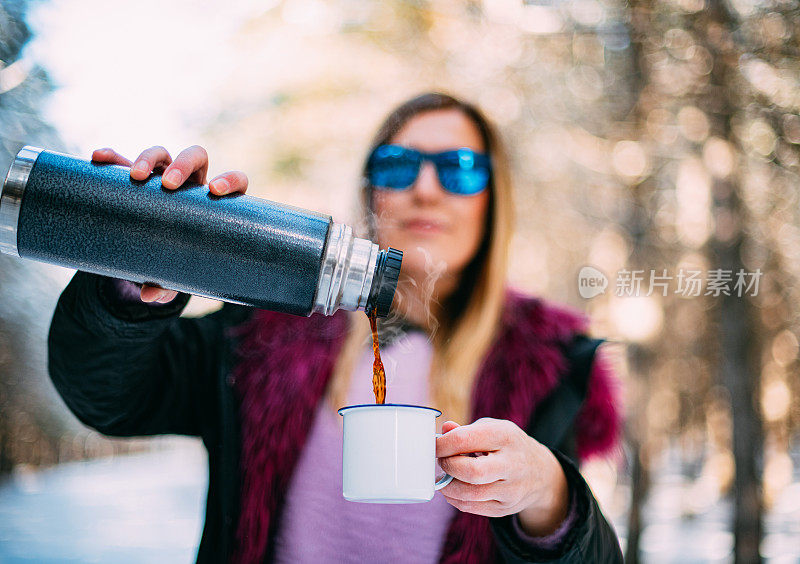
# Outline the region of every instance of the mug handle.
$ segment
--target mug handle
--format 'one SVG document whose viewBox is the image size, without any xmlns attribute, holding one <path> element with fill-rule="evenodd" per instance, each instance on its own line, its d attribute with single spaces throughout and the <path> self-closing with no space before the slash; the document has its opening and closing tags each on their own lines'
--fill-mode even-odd
<svg viewBox="0 0 800 564">
<path fill-rule="evenodd" d="M 434 486 L 434 490 L 436 491 L 441 489 L 448 485 L 453 479 L 453 476 L 449 475 L 450 474 L 445 473 L 440 479 L 435 482 Z M 441 436 L 441 433 L 436 433 L 435 435 L 437 438 Z"/>
</svg>

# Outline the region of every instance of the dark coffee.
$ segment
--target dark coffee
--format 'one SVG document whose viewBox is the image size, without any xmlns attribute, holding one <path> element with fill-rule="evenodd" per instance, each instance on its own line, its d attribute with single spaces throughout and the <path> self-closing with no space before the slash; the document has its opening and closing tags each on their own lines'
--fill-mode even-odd
<svg viewBox="0 0 800 564">
<path fill-rule="evenodd" d="M 384 404 L 386 392 L 386 380 L 384 367 L 381 360 L 379 348 L 379 343 L 377 329 L 377 312 L 374 308 L 368 315 L 370 322 L 372 333 L 374 358 L 373 369 L 373 387 L 376 400 L 376 404 Z"/>
</svg>

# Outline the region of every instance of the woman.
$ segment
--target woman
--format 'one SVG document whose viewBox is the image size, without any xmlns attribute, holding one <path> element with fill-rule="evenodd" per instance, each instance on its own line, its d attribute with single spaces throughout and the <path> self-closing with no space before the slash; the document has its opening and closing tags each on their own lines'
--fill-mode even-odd
<svg viewBox="0 0 800 564">
<path fill-rule="evenodd" d="M 78 272 L 58 302 L 50 333 L 50 372 L 55 385 L 73 412 L 85 423 L 111 436 L 175 433 L 201 436 L 209 452 L 210 478 L 205 527 L 197 561 L 222 562 L 363 560 L 441 562 L 621 561 L 617 540 L 572 461 L 610 450 L 617 438 L 620 417 L 612 399 L 610 373 L 599 358 L 584 364 L 589 394 L 575 419 L 557 400 L 562 381 L 579 371 L 575 349 L 587 327 L 585 318 L 506 288 L 505 277 L 513 207 L 507 166 L 497 133 L 477 108 L 446 95 L 433 93 L 409 100 L 389 115 L 378 132 L 364 168 L 363 200 L 370 239 L 405 251 L 392 318 L 380 323 L 388 376 L 387 402 L 431 405 L 444 411 L 436 450 L 442 468 L 456 478 L 429 504 L 393 506 L 348 503 L 341 497 L 341 432 L 336 407 L 370 401 L 370 362 L 366 319 L 362 313 L 300 318 L 226 303 L 220 311 L 199 319 L 178 318 L 189 295 Z M 206 183 L 207 153 L 195 145 L 173 160 L 162 146 L 145 150 L 133 163 L 109 149 L 94 151 L 93 161 L 129 165 L 132 179 L 141 180 L 163 170 L 162 185 L 173 190 L 188 180 Z M 573 430 L 547 447 L 523 431 L 536 420 L 536 407 L 559 426 Z M 210 192 L 220 195 L 247 190 L 247 175 L 232 170 L 209 181 Z"/>
</svg>

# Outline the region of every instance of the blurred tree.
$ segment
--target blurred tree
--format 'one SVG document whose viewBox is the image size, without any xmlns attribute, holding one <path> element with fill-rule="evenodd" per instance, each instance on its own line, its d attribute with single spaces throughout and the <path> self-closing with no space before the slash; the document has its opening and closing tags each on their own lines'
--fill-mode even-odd
<svg viewBox="0 0 800 564">
<path fill-rule="evenodd" d="M 36 403 L 31 401 L 31 382 L 43 376 L 43 361 L 41 348 L 32 336 L 41 332 L 45 304 L 31 298 L 45 286 L 40 276 L 32 278 L 31 273 L 38 268 L 11 256 L 0 255 L 0 474 L 10 472 L 15 463 L 22 461 L 30 462 L 39 457 L 53 461 L 54 457 L 43 454 L 43 450 L 58 451 L 51 446 L 58 443 L 60 429 L 54 427 L 46 412 L 36 411 Z M 40 68 L 31 66 L 19 55 L 31 35 L 23 20 L 26 2 L 12 1 L 0 3 L 0 143 L 0 169 L 5 173 L 17 151 L 28 141 L 39 140 L 50 145 L 57 144 L 57 138 L 52 129 L 38 116 L 35 108 L 44 94 L 51 89 L 46 76 Z M 44 449 L 33 446 L 48 444 Z M 40 281 L 31 284 L 33 278 Z"/>
<path fill-rule="evenodd" d="M 667 398 L 680 388 L 687 412 L 678 431 L 691 434 L 697 420 L 709 422 L 705 465 L 713 466 L 723 492 L 727 487 L 725 459 L 730 456 L 734 502 L 733 529 L 735 562 L 759 562 L 762 531 L 763 414 L 776 421 L 769 429 L 773 460 L 788 461 L 789 435 L 798 427 L 788 408 L 797 391 L 785 383 L 791 367 L 796 367 L 798 307 L 793 283 L 797 281 L 796 251 L 786 247 L 797 244 L 797 139 L 791 126 L 798 110 L 798 100 L 786 92 L 797 85 L 800 72 L 795 58 L 797 9 L 780 3 L 730 4 L 717 0 L 631 1 L 630 26 L 644 85 L 639 101 L 640 141 L 650 145 L 656 175 L 668 189 L 659 198 L 647 202 L 662 243 L 671 244 L 680 260 L 671 264 L 677 271 L 685 261 L 705 263 L 708 276 L 715 271 L 727 276 L 724 292 L 715 292 L 707 285 L 693 312 L 681 307 L 671 318 L 684 337 L 663 340 L 678 349 L 660 348 L 658 366 L 692 368 L 689 382 L 673 370 L 673 381 L 656 383 L 648 392 L 653 398 Z M 761 402 L 762 373 L 769 375 L 773 394 Z M 761 280 L 761 289 L 737 287 L 741 273 L 746 284 Z M 763 474 L 764 485 L 774 492 L 773 473 Z M 680 322 L 697 316 L 704 321 L 693 326 Z M 648 426 L 651 438 L 658 427 Z M 692 395 L 705 400 L 691 403 Z M 629 553 L 635 550 L 629 537 Z"/>
<path fill-rule="evenodd" d="M 51 313 L 54 308 L 61 282 L 50 267 L 0 253 L 0 475 L 10 472 L 16 464 L 45 465 L 104 452 L 127 449 L 124 443 L 86 438 L 95 436 L 76 422 L 58 398 L 46 375 L 46 337 Z M 23 55 L 23 48 L 32 36 L 24 20 L 28 2 L 23 0 L 4 0 L 0 5 L 0 170 L 4 175 L 19 149 L 27 144 L 63 151 L 63 143 L 55 131 L 41 116 L 39 108 L 52 87 L 46 71 Z"/>
<path fill-rule="evenodd" d="M 732 446 L 734 462 L 734 561 L 738 563 L 761 562 L 760 548 L 762 533 L 761 468 L 763 464 L 763 437 L 759 409 L 760 401 L 759 353 L 763 345 L 754 307 L 748 294 L 740 295 L 732 289 L 729 295 L 721 294 L 716 304 L 719 351 L 718 370 L 722 381 L 729 391 L 732 417 Z M 700 47 L 710 54 L 712 60 L 708 86 L 697 98 L 696 103 L 709 117 L 709 133 L 739 148 L 731 128 L 739 98 L 736 81 L 743 46 L 734 41 L 733 35 L 738 24 L 723 0 L 707 0 L 707 7 L 688 20 Z M 741 252 L 751 243 L 747 227 L 751 222 L 741 203 L 741 175 L 735 171 L 723 178 L 715 178 L 712 185 L 714 228 L 709 248 L 712 267 L 736 274 L 746 272 Z"/>
<path fill-rule="evenodd" d="M 652 447 L 649 443 L 651 437 L 648 431 L 648 401 L 653 389 L 653 375 L 658 362 L 658 349 L 654 346 L 633 342 L 627 348 L 629 363 L 628 396 L 630 400 L 626 419 L 625 436 L 630 452 L 629 457 L 631 485 L 627 527 L 627 542 L 625 548 L 625 561 L 634 564 L 640 563 L 640 539 L 644 527 L 643 508 L 650 485 L 650 474 L 649 469 Z M 631 242 L 628 268 L 632 271 L 646 273 L 655 265 L 665 263 L 659 252 L 659 239 L 653 225 L 653 207 L 650 203 L 657 192 L 657 176 L 644 171 L 638 175 L 631 175 L 628 184 L 630 204 L 622 224 Z M 624 84 L 628 95 L 639 101 L 648 84 L 649 70 L 643 63 L 643 42 L 645 35 L 641 30 L 631 25 L 629 43 L 631 59 L 634 63 L 633 72 L 620 73 L 618 83 Z M 622 122 L 629 120 L 631 124 L 628 136 L 645 143 L 646 106 L 638 102 L 629 114 L 617 118 Z M 635 9 L 639 2 L 633 2 L 630 7 Z M 656 164 L 652 169 L 659 170 Z"/>
</svg>

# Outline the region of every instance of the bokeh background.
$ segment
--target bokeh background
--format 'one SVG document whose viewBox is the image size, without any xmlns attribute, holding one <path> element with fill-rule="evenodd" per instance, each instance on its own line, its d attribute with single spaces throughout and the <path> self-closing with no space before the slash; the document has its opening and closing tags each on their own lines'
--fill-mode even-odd
<svg viewBox="0 0 800 564">
<path fill-rule="evenodd" d="M 237 168 L 249 174 L 251 194 L 333 214 L 338 221 L 351 220 L 360 165 L 374 129 L 389 110 L 408 97 L 427 90 L 444 90 L 478 103 L 501 127 L 514 170 L 518 222 L 509 277 L 518 287 L 588 312 L 620 370 L 627 419 L 624 451 L 615 459 L 589 463 L 584 469 L 607 514 L 614 520 L 628 562 L 800 562 L 800 471 L 798 351 L 800 324 L 800 115 L 800 10 L 796 2 L 748 0 L 389 0 L 252 0 L 110 3 L 97 0 L 0 1 L 0 169 L 4 174 L 18 149 L 29 144 L 88 157 L 94 148 L 110 146 L 130 157 L 157 143 L 176 153 L 194 143 L 208 148 L 212 175 Z M 0 561 L 192 561 L 199 536 L 205 481 L 204 455 L 197 441 L 173 438 L 110 440 L 80 425 L 67 411 L 47 378 L 45 338 L 54 305 L 73 272 L 0 254 Z M 761 272 L 757 292 L 676 292 L 679 271 Z M 578 292 L 578 271 L 587 264 L 606 274 L 610 285 L 603 294 L 585 300 Z M 645 273 L 638 296 L 614 287 L 623 270 Z M 184 315 L 202 315 L 220 304 L 194 297 Z M 672 276 L 668 291 L 650 286 L 650 272 Z"/>
</svg>

